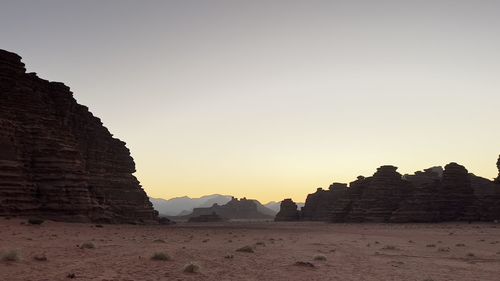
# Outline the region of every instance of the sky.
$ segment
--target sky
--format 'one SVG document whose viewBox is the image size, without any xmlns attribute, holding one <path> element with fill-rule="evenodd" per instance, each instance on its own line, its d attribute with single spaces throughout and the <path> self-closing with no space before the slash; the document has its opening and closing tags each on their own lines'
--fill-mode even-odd
<svg viewBox="0 0 500 281">
<path fill-rule="evenodd" d="M 350 182 L 360 175 L 371 176 L 380 165 L 393 164 L 403 174 L 456 161 L 477 175 L 489 178 L 497 177 L 496 161 L 500 152 L 500 1 L 404 1 L 344 1 L 204 0 L 154 1 L 100 0 L 72 1 L 0 0 L 0 48 L 15 52 L 22 56 L 29 72 L 35 72 L 44 79 L 63 82 L 71 88 L 78 102 L 89 107 L 115 136 L 126 142 L 136 162 L 138 178 L 150 197 L 168 198 L 187 195 L 193 197 L 217 193 L 257 199 L 264 202 L 290 198 L 301 202 L 318 187 L 326 188 L 333 182 Z"/>
</svg>

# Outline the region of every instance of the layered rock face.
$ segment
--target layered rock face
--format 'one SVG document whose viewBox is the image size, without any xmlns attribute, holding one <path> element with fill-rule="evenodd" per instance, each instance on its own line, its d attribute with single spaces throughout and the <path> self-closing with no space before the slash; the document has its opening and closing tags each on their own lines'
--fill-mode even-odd
<svg viewBox="0 0 500 281">
<path fill-rule="evenodd" d="M 135 164 L 125 143 L 113 137 L 98 118 L 94 117 L 88 108 L 77 103 L 68 87 L 61 83 L 47 81 L 39 78 L 33 73 L 26 73 L 20 56 L 0 49 L 0 215 L 40 216 L 58 220 L 116 222 L 151 222 L 157 220 L 157 215 L 138 181 L 133 175 L 135 171 Z"/>
<path fill-rule="evenodd" d="M 285 199 L 281 202 L 280 206 L 280 210 L 276 216 L 274 221 L 294 221 L 299 220 L 299 213 L 297 205 L 292 199 Z"/>
<path fill-rule="evenodd" d="M 398 207 L 399 203 L 408 191 L 408 183 L 402 180 L 402 176 L 396 171 L 398 167 L 390 166 L 383 166 L 379 168 L 370 181 L 363 190 L 359 199 L 353 202 L 353 206 L 349 216 L 350 220 L 356 221 L 384 222 L 389 220 L 392 214 Z"/>
<path fill-rule="evenodd" d="M 433 167 L 411 175 L 400 176 L 395 166 L 381 166 L 374 175 L 368 178 L 360 177 L 348 186 L 344 184 L 333 184 L 329 190 L 318 189 L 315 193 L 308 195 L 305 205 L 297 216 L 302 220 L 313 220 L 339 222 L 429 222 L 452 221 L 491 221 L 500 219 L 500 184 L 469 174 L 465 167 L 455 163 L 446 164 L 444 171 L 441 167 Z"/>
</svg>

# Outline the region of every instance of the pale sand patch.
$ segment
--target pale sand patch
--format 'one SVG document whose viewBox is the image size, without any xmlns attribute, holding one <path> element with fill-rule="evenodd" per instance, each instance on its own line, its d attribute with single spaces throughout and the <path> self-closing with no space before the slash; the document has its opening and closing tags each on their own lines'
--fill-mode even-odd
<svg viewBox="0 0 500 281">
<path fill-rule="evenodd" d="M 205 224 L 180 224 L 171 226 L 105 225 L 101 228 L 90 224 L 59 223 L 48 221 L 40 226 L 22 225 L 20 219 L 5 220 L 0 217 L 0 254 L 13 250 L 19 253 L 20 261 L 0 261 L 0 280 L 68 280 L 68 274 L 75 274 L 75 280 L 291 280 L 337 280 L 341 281 L 358 280 L 435 280 L 498 280 L 500 273 L 500 242 L 500 225 L 451 223 L 441 224 L 350 224 L 249 222 Z M 200 266 L 200 272 L 188 274 L 183 271 L 184 266 L 193 261 Z M 167 252 L 171 259 L 163 262 L 151 260 L 151 256 L 158 252 Z M 243 253 L 235 250 L 248 245 L 255 245 L 255 253 Z M 95 245 L 95 249 L 80 249 L 81 244 L 89 241 Z M 48 260 L 41 263 L 33 258 L 43 254 Z M 296 266 L 297 262 L 311 263 L 315 266 Z M 326 260 L 313 260 L 318 255 L 326 256 Z M 438 247 L 426 247 L 433 244 Z"/>
</svg>

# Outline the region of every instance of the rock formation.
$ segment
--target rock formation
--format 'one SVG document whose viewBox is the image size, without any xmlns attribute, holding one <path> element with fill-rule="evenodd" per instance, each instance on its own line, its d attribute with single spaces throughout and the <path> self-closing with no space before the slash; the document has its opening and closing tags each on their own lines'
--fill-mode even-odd
<svg viewBox="0 0 500 281">
<path fill-rule="evenodd" d="M 239 199 L 233 197 L 227 204 L 223 205 L 214 204 L 212 207 L 202 208 L 194 208 L 192 213 L 190 215 L 182 217 L 171 217 L 178 219 L 196 217 L 204 215 L 210 215 L 214 213 L 224 218 L 229 219 L 269 219 L 273 217 L 269 215 L 259 212 L 258 207 L 255 200 L 250 200 L 245 198 Z"/>
<path fill-rule="evenodd" d="M 307 196 L 306 204 L 299 213 L 293 216 L 285 216 L 290 220 L 294 218 L 302 220 L 312 220 L 340 222 L 423 222 L 458 221 L 485 221 L 500 220 L 500 183 L 481 178 L 469 173 L 462 165 L 451 163 L 442 168 L 434 167 L 408 175 L 400 176 L 395 166 L 381 166 L 372 177 L 365 178 L 361 176 L 349 185 L 335 183 L 330 186 L 329 190 L 324 190 L 320 188 L 314 193 Z M 275 220 L 282 220 L 284 214 L 292 212 L 293 208 L 288 201 L 282 208 Z"/>
<path fill-rule="evenodd" d="M 498 176 L 495 181 L 496 183 L 500 184 L 500 155 L 497 161 L 497 166 L 498 172 L 499 170 Z"/>
<path fill-rule="evenodd" d="M 38 78 L 35 73 L 26 73 L 23 63 L 18 55 L 0 49 L 0 215 L 38 216 L 60 220 L 112 222 L 149 222 L 157 220 L 157 215 L 138 181 L 133 175 L 135 171 L 135 164 L 125 143 L 113 137 L 100 121 L 89 112 L 88 108 L 77 103 L 68 87 L 61 83 L 48 81 Z"/>
<path fill-rule="evenodd" d="M 299 213 L 297 205 L 292 199 L 285 199 L 281 202 L 280 206 L 280 210 L 276 216 L 274 221 L 294 221 L 299 220 Z"/>
</svg>

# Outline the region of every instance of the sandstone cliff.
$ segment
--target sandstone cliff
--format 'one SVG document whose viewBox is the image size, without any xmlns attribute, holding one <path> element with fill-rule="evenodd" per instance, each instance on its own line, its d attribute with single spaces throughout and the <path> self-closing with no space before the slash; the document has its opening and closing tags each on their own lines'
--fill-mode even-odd
<svg viewBox="0 0 500 281">
<path fill-rule="evenodd" d="M 58 220 L 116 222 L 149 222 L 157 220 L 157 215 L 138 181 L 133 175 L 135 171 L 135 164 L 125 143 L 113 137 L 98 118 L 93 116 L 86 107 L 77 103 L 68 87 L 61 83 L 39 79 L 35 73 L 27 73 L 19 56 L 0 49 L 0 215 L 40 216 Z"/>
<path fill-rule="evenodd" d="M 288 201 L 283 201 L 280 216 L 275 220 L 292 219 L 340 222 L 429 222 L 452 221 L 485 221 L 500 220 L 500 185 L 497 178 L 496 183 L 487 179 L 481 178 L 469 173 L 465 167 L 455 163 L 451 163 L 445 166 L 444 170 L 440 167 L 433 167 L 414 174 L 401 176 L 394 166 L 381 166 L 374 175 L 368 178 L 360 177 L 349 185 L 336 183 L 332 184 L 328 191 L 318 187 L 316 192 L 307 196 L 305 205 L 295 216 L 285 215 L 293 213 L 293 206 Z"/>
</svg>

